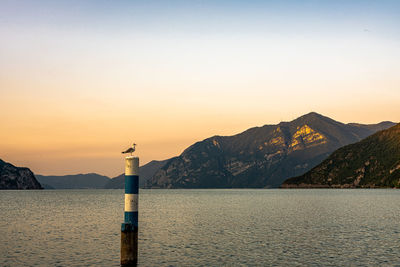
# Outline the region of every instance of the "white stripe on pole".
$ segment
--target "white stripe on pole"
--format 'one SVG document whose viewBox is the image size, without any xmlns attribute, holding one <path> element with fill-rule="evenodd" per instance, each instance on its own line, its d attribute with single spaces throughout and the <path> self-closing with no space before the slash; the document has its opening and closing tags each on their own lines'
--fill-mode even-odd
<svg viewBox="0 0 400 267">
<path fill-rule="evenodd" d="M 125 194 L 125 212 L 137 212 L 138 210 L 138 194 Z"/>
<path fill-rule="evenodd" d="M 126 158 L 125 171 L 125 175 L 139 175 L 139 157 L 129 156 L 127 157 Z"/>
</svg>

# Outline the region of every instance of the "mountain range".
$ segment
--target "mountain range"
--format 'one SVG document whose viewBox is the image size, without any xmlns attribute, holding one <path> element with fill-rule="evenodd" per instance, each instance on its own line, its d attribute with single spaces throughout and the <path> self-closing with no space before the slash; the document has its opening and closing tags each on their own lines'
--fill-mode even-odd
<svg viewBox="0 0 400 267">
<path fill-rule="evenodd" d="M 124 173 L 114 178 L 111 178 L 94 173 L 90 173 L 88 174 L 65 175 L 63 176 L 52 176 L 36 175 L 37 180 L 40 182 L 45 189 L 123 189 L 125 185 Z M 157 170 L 163 166 L 166 162 L 166 160 L 160 161 L 153 160 L 139 168 L 140 178 L 139 183 L 139 187 L 143 187 L 147 180 L 151 178 Z"/>
<path fill-rule="evenodd" d="M 109 182 L 110 178 L 106 176 L 104 176 L 94 173 L 87 174 L 66 175 L 62 176 L 51 176 L 35 175 L 37 179 L 42 185 L 46 189 L 102 189 Z"/>
<path fill-rule="evenodd" d="M 316 113 L 312 112 L 289 122 L 282 122 L 276 125 L 265 125 L 261 127 L 255 127 L 233 136 L 214 136 L 196 143 L 184 150 L 181 155 L 164 161 L 152 161 L 140 167 L 140 187 L 153 188 L 268 188 L 281 186 L 282 182 L 290 177 L 298 177 L 319 164 L 338 148 L 358 142 L 376 132 L 394 126 L 393 122 L 383 122 L 375 124 L 342 123 Z M 45 189 L 111 188 L 124 188 L 124 173 L 112 179 L 106 176 L 92 173 L 60 176 L 50 176 L 36 175 L 37 179 Z M 14 169 L 14 182 L 18 180 L 18 171 Z M 5 181 L 4 174 L 0 179 L 0 184 L 10 183 Z M 6 163 L 0 161 L 0 168 L 4 167 Z M 30 182 L 28 175 L 24 177 Z"/>
<path fill-rule="evenodd" d="M 139 182 L 139 187 L 142 188 L 144 187 L 146 182 L 155 174 L 157 170 L 161 168 L 168 160 L 160 161 L 159 161 L 154 160 L 140 167 L 139 170 L 140 177 Z M 104 186 L 104 188 L 109 189 L 117 189 L 124 188 L 125 184 L 125 176 L 126 175 L 122 174 L 110 180 Z"/>
<path fill-rule="evenodd" d="M 282 187 L 287 188 L 358 188 L 393 187 L 400 188 L 400 124 L 397 125 L 368 137 L 361 141 L 341 148 L 336 151 L 320 164 L 308 172 L 300 176 L 288 179 L 283 183 Z"/>
<path fill-rule="evenodd" d="M 278 187 L 288 178 L 303 174 L 323 161 L 335 150 L 346 145 L 357 142 L 377 131 L 396 125 L 391 122 L 384 122 L 369 125 L 352 123 L 345 124 L 313 112 L 289 122 L 282 122 L 276 125 L 267 125 L 251 128 L 239 134 L 232 136 L 214 136 L 194 144 L 186 149 L 182 154 L 167 161 L 145 185 L 149 188 L 261 188 Z"/>
</svg>

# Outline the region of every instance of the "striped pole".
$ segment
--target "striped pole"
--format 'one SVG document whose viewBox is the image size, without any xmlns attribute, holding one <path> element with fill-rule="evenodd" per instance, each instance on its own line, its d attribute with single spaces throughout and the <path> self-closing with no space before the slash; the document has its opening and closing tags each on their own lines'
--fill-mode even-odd
<svg viewBox="0 0 400 267">
<path fill-rule="evenodd" d="M 137 266 L 138 250 L 138 214 L 139 172 L 139 157 L 129 156 L 125 158 L 125 203 L 124 222 L 121 227 L 121 265 Z"/>
</svg>

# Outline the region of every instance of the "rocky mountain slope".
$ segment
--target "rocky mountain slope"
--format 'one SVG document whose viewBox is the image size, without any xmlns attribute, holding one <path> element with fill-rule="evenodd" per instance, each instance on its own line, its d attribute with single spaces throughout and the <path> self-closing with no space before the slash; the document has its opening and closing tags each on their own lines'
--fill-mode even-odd
<svg viewBox="0 0 400 267">
<path fill-rule="evenodd" d="M 319 165 L 303 175 L 286 180 L 281 187 L 288 188 L 313 188 L 317 187 L 338 188 L 355 188 L 359 187 L 363 188 L 386 187 L 400 187 L 400 124 L 385 130 L 381 131 L 357 143 L 343 147 L 336 151 Z"/>
<path fill-rule="evenodd" d="M 139 168 L 139 187 L 142 188 L 149 179 L 152 178 L 155 173 L 162 167 L 163 167 L 168 160 L 160 161 L 159 161 L 154 160 L 144 165 Z M 118 176 L 109 180 L 108 182 L 104 187 L 104 188 L 109 189 L 120 189 L 125 187 L 125 178 L 124 174 L 122 174 Z"/>
<path fill-rule="evenodd" d="M 323 161 L 330 153 L 343 146 L 357 142 L 380 129 L 392 126 L 394 123 L 386 122 L 373 125 L 351 124 L 344 124 L 313 112 L 289 122 L 282 122 L 277 125 L 268 125 L 249 129 L 242 133 L 232 136 L 215 136 L 196 143 L 185 150 L 180 156 L 171 159 L 147 182 L 146 187 L 159 188 L 250 188 L 279 187 L 283 181 L 290 177 L 301 175 Z"/>
<path fill-rule="evenodd" d="M 36 179 L 34 175 L 30 169 L 26 168 L 17 167 L 9 163 L 7 163 L 0 159 L 0 189 L 42 189 L 41 185 Z"/>
</svg>

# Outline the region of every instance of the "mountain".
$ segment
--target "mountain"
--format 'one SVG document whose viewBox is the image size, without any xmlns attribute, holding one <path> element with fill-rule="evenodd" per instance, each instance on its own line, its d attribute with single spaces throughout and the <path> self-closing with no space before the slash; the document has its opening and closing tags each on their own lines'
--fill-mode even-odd
<svg viewBox="0 0 400 267">
<path fill-rule="evenodd" d="M 357 143 L 340 148 L 320 164 L 308 172 L 300 176 L 289 179 L 284 182 L 282 187 L 287 188 L 311 188 L 315 187 L 340 188 L 354 188 L 395 187 L 400 188 L 400 124 L 385 130 L 381 131 Z"/>
<path fill-rule="evenodd" d="M 385 121 L 377 124 L 369 124 L 371 125 L 366 124 L 350 123 L 349 124 L 349 125 L 357 127 L 366 128 L 372 131 L 373 132 L 375 132 L 387 129 L 395 125 L 395 123 L 389 121 Z"/>
<path fill-rule="evenodd" d="M 139 187 L 143 188 L 146 182 L 162 167 L 163 167 L 168 160 L 160 161 L 159 161 L 154 160 L 144 165 L 139 168 Z M 125 184 L 125 178 L 124 174 L 122 174 L 118 176 L 109 180 L 107 184 L 103 188 L 110 189 L 119 189 L 124 188 Z"/>
<path fill-rule="evenodd" d="M 31 170 L 27 168 L 17 167 L 9 163 L 7 163 L 0 159 L 0 189 L 42 189 L 42 187 L 35 177 Z"/>
<path fill-rule="evenodd" d="M 100 175 L 95 173 L 88 174 L 82 174 L 59 176 L 50 176 L 36 175 L 38 181 L 42 184 L 45 189 L 89 189 L 87 188 L 96 189 L 120 189 L 124 188 L 124 184 L 125 180 L 123 174 L 111 179 L 109 177 Z M 155 172 L 159 170 L 168 160 L 160 161 L 156 161 L 154 160 L 140 167 L 139 171 L 140 177 L 139 182 L 139 186 L 143 187 L 146 181 L 153 176 Z"/>
<path fill-rule="evenodd" d="M 103 188 L 110 179 L 109 177 L 93 173 L 87 174 L 68 175 L 62 176 L 50 176 L 36 175 L 37 179 L 41 184 L 45 185 L 45 188 L 58 189 L 87 189 L 89 188 L 94 189 L 98 189 Z"/>
<path fill-rule="evenodd" d="M 45 189 L 57 189 L 47 184 L 41 184 L 44 190 Z"/>
<path fill-rule="evenodd" d="M 179 156 L 171 159 L 147 182 L 146 187 L 157 188 L 250 188 L 279 187 L 283 181 L 290 177 L 301 175 L 323 161 L 331 153 L 341 147 L 358 141 L 374 133 L 379 129 L 395 125 L 394 123 L 386 122 L 372 125 L 354 124 L 344 124 L 314 112 L 312 112 L 289 122 L 282 122 L 277 125 L 267 125 L 260 127 L 255 127 L 233 136 L 214 136 L 194 144 L 188 148 Z"/>
</svg>

